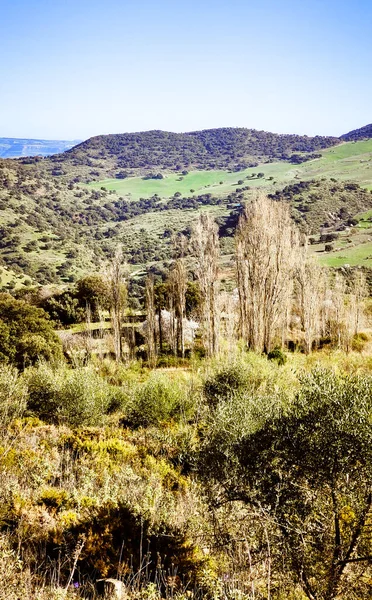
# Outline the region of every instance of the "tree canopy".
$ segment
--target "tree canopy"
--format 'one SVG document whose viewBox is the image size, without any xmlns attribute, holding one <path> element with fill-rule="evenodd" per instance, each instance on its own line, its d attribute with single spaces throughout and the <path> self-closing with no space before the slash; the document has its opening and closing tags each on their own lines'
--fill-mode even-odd
<svg viewBox="0 0 372 600">
<path fill-rule="evenodd" d="M 17 300 L 8 294 L 0 294 L 0 361 L 13 363 L 20 368 L 36 362 L 40 358 L 50 359 L 59 357 L 61 353 L 61 344 L 44 310 L 31 306 L 22 300 Z"/>
</svg>

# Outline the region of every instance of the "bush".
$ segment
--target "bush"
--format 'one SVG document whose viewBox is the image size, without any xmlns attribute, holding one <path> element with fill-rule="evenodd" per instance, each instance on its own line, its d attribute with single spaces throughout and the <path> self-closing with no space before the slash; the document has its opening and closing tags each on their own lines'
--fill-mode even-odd
<svg viewBox="0 0 372 600">
<path fill-rule="evenodd" d="M 211 378 L 205 381 L 204 386 L 204 394 L 208 403 L 211 407 L 215 408 L 220 401 L 226 399 L 236 392 L 247 386 L 247 375 L 241 365 L 232 365 L 234 366 L 229 366 L 219 371 Z"/>
<path fill-rule="evenodd" d="M 26 408 L 27 392 L 27 387 L 24 381 L 19 378 L 17 369 L 9 365 L 0 365 L 0 426 L 6 427 L 14 418 L 21 417 Z"/>
<path fill-rule="evenodd" d="M 362 332 L 361 333 L 355 334 L 352 340 L 352 350 L 359 352 L 363 351 L 369 339 L 368 335 Z"/>
<path fill-rule="evenodd" d="M 0 294 L 0 360 L 13 363 L 19 368 L 24 368 L 25 365 L 35 364 L 40 357 L 50 360 L 61 356 L 61 343 L 53 329 L 52 324 L 48 319 L 48 315 L 41 309 L 29 305 L 22 300 L 17 300 L 7 294 Z"/>
<path fill-rule="evenodd" d="M 268 353 L 267 357 L 269 360 L 276 361 L 279 366 L 281 366 L 285 364 L 287 360 L 287 358 L 283 351 L 279 348 L 275 348 L 270 352 Z"/>
<path fill-rule="evenodd" d="M 184 387 L 177 381 L 173 381 L 168 377 L 154 373 L 149 378 L 146 383 L 139 387 L 135 395 L 128 417 L 128 422 L 133 426 L 146 426 L 155 425 L 174 418 L 178 419 L 182 416 L 189 418 L 192 412 L 192 404 Z"/>
<path fill-rule="evenodd" d="M 280 544 L 277 567 L 283 573 L 283 566 L 292 580 L 306 591 L 306 581 L 313 581 L 314 598 L 367 598 L 366 589 L 358 571 L 358 560 L 365 561 L 369 554 L 370 544 L 368 516 L 371 508 L 372 452 L 372 377 L 361 375 L 339 375 L 330 370 L 318 368 L 300 379 L 300 388 L 291 402 L 282 410 L 256 413 L 265 402 L 265 398 L 256 398 L 256 404 L 241 403 L 241 412 L 230 410 L 235 419 L 218 422 L 201 451 L 200 470 L 214 492 L 219 482 L 219 502 L 232 500 L 242 502 L 251 508 L 259 506 L 273 544 Z M 346 557 L 346 560 L 334 561 L 335 556 Z"/>
<path fill-rule="evenodd" d="M 29 368 L 25 373 L 24 377 L 29 389 L 29 396 L 27 406 L 28 410 L 31 414 L 51 423 L 64 423 L 74 426 L 92 426 L 100 424 L 104 415 L 109 413 L 120 406 L 120 390 L 113 388 L 107 383 L 91 368 L 80 368 L 71 370 L 64 366 L 53 369 L 44 363 L 36 367 Z"/>
</svg>

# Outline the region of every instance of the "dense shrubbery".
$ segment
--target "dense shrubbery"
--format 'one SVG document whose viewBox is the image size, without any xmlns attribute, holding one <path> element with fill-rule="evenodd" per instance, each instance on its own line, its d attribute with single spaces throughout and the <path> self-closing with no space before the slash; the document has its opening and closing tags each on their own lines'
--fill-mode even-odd
<svg viewBox="0 0 372 600">
<path fill-rule="evenodd" d="M 162 423 L 174 419 L 178 421 L 181 417 L 187 421 L 192 415 L 194 407 L 193 404 L 194 399 L 190 398 L 188 392 L 187 387 L 182 381 L 178 380 L 173 381 L 166 375 L 152 374 L 144 384 L 139 387 L 134 395 L 127 419 L 128 424 L 136 427 L 143 426 L 158 425 Z"/>
<path fill-rule="evenodd" d="M 257 512 L 257 517 L 276 541 L 272 556 L 272 561 L 278 560 L 278 573 L 282 568 L 289 579 L 297 582 L 307 596 L 326 600 L 335 598 L 340 591 L 351 589 L 359 589 L 362 596 L 369 589 L 360 573 L 368 572 L 369 519 L 368 515 L 372 505 L 371 487 L 372 475 L 372 429 L 371 425 L 372 403 L 372 376 L 337 375 L 332 371 L 317 368 L 307 376 L 300 378 L 300 387 L 292 399 L 285 400 L 280 394 L 267 396 L 261 392 L 235 397 L 229 406 L 220 407 L 200 457 L 200 468 L 207 486 L 215 479 L 222 485 L 222 499 L 243 503 Z M 349 570 L 356 554 L 362 559 L 355 569 Z"/>
<path fill-rule="evenodd" d="M 108 384 L 97 374 L 93 368 L 85 367 L 74 369 L 69 369 L 63 365 L 53 369 L 48 364 L 41 364 L 36 367 L 27 369 L 24 374 L 24 379 L 27 383 L 28 389 L 28 397 L 27 408 L 29 413 L 38 417 L 49 423 L 61 424 L 65 423 L 72 426 L 98 425 L 102 423 L 103 417 L 115 408 L 119 407 L 121 403 L 120 390 L 112 387 Z"/>
<path fill-rule="evenodd" d="M 88 579 L 118 575 L 131 585 L 146 560 L 146 575 L 137 580 L 143 589 L 152 581 L 157 594 L 167 595 L 167 569 L 178 566 L 173 594 L 187 581 L 194 582 L 201 595 L 218 599 L 243 597 L 254 589 L 256 598 L 266 599 L 269 584 L 272 599 L 316 597 L 322 600 L 332 600 L 336 584 L 345 600 L 368 597 L 369 561 L 346 562 L 368 556 L 369 535 L 368 496 L 372 479 L 371 466 L 372 362 L 358 354 L 291 355 L 284 366 L 252 353 L 241 352 L 227 360 L 197 362 L 191 371 L 150 372 L 137 364 L 127 367 L 106 361 L 85 367 L 71 368 L 40 363 L 19 374 L 10 365 L 0 368 L 0 412 L 9 429 L 0 431 L 0 471 L 2 476 L 0 526 L 8 530 L 4 544 L 21 541 L 25 562 L 31 569 L 30 587 L 34 586 L 31 574 L 48 558 L 44 573 L 46 588 L 58 568 L 61 585 L 65 585 L 71 571 L 77 546 L 83 543 L 74 580 L 79 582 L 81 598 L 88 589 Z M 158 551 L 162 558 L 162 576 L 156 565 Z M 26 575 L 22 565 L 18 570 L 20 581 Z M 341 543 L 337 542 L 337 526 L 341 532 Z M 326 367 L 338 365 L 339 373 Z M 312 366 L 321 360 L 323 368 Z"/>
<path fill-rule="evenodd" d="M 221 128 L 187 133 L 177 133 L 158 131 L 99 136 L 94 137 L 73 148 L 62 156 L 51 157 L 50 164 L 61 161 L 70 168 L 74 166 L 86 165 L 89 158 L 101 164 L 103 158 L 114 164 L 116 169 L 133 169 L 172 168 L 180 171 L 191 164 L 201 168 L 214 168 L 235 167 L 237 171 L 252 165 L 252 157 L 272 158 L 289 160 L 294 152 L 311 152 L 340 143 L 337 138 L 316 136 L 312 138 L 298 135 L 283 135 L 241 128 Z"/>
</svg>

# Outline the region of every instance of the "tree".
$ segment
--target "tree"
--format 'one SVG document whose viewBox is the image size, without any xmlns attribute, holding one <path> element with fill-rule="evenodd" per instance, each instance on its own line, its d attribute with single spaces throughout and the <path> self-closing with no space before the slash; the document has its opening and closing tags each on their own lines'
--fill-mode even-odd
<svg viewBox="0 0 372 600">
<path fill-rule="evenodd" d="M 239 298 L 240 322 L 240 333 L 249 348 L 261 352 L 269 352 L 288 312 L 288 306 L 292 289 L 291 284 L 293 277 L 295 261 L 299 246 L 299 236 L 291 221 L 288 205 L 270 200 L 263 195 L 259 195 L 252 202 L 247 204 L 244 212 L 239 221 L 236 236 L 236 263 Z"/>
<path fill-rule="evenodd" d="M 200 315 L 202 323 L 204 347 L 208 356 L 213 356 L 218 352 L 219 338 L 219 313 L 217 305 L 219 288 L 218 265 L 220 250 L 219 246 L 218 227 L 214 220 L 207 214 L 201 214 L 194 227 L 191 241 L 191 245 L 196 261 L 196 277 L 199 284 L 201 299 Z"/>
<path fill-rule="evenodd" d="M 92 317 L 94 320 L 99 319 L 99 309 L 108 309 L 110 302 L 110 291 L 108 283 L 103 276 L 96 274 L 92 274 L 80 279 L 76 284 L 76 296 L 79 300 L 80 304 L 85 308 L 88 304 L 92 313 Z"/>
<path fill-rule="evenodd" d="M 170 272 L 168 281 L 169 299 L 169 306 L 172 317 L 171 328 L 171 335 L 173 350 L 176 355 L 178 351 L 183 358 L 185 351 L 184 328 L 184 322 L 186 306 L 187 274 L 183 258 L 178 258 L 175 262 Z"/>
<path fill-rule="evenodd" d="M 367 282 L 364 272 L 359 269 L 354 271 L 352 277 L 350 298 L 351 310 L 353 317 L 353 334 L 356 335 L 360 332 L 360 327 L 362 326 L 364 314 L 365 301 L 369 294 Z"/>
<path fill-rule="evenodd" d="M 152 274 L 149 274 L 146 280 L 146 287 L 145 291 L 146 297 L 146 331 L 148 354 L 148 360 L 151 366 L 155 368 L 156 362 L 156 320 L 155 305 L 154 282 L 154 278 Z"/>
<path fill-rule="evenodd" d="M 21 368 L 34 363 L 40 358 L 48 360 L 61 357 L 61 343 L 55 332 L 47 314 L 44 310 L 31 306 L 22 300 L 17 300 L 7 294 L 0 294 L 0 361 L 12 363 Z"/>
<path fill-rule="evenodd" d="M 298 306 L 300 314 L 301 324 L 305 345 L 305 351 L 309 354 L 312 350 L 314 341 L 319 338 L 321 331 L 321 320 L 320 315 L 324 281 L 323 272 L 321 268 L 307 256 L 307 246 L 304 245 L 302 251 L 296 270 L 296 284 L 298 295 Z"/>
<path fill-rule="evenodd" d="M 121 331 L 122 319 L 127 297 L 127 292 L 124 278 L 122 249 L 119 246 L 111 262 L 108 273 L 108 280 L 110 295 L 110 307 L 111 319 L 114 342 L 114 346 L 116 361 L 119 362 L 122 357 L 122 338 Z"/>
<path fill-rule="evenodd" d="M 284 414 L 280 407 L 268 410 L 268 399 L 256 397 L 256 401 L 242 398 L 237 406 L 221 408 L 220 414 L 224 415 L 228 409 L 234 413 L 233 425 L 223 420 L 202 450 L 201 472 L 215 487 L 212 502 L 241 502 L 261 517 L 270 538 L 270 545 L 279 549 L 277 569 L 283 574 L 283 565 L 286 572 L 310 600 L 322 600 L 366 598 L 370 592 L 368 584 L 372 574 L 371 535 L 372 486 L 372 376 L 338 375 L 331 371 L 317 369 L 301 380 L 301 387 L 294 400 Z M 220 493 L 216 492 L 216 481 L 220 486 Z"/>
<path fill-rule="evenodd" d="M 162 311 L 167 307 L 168 284 L 161 282 L 157 282 L 154 286 L 154 297 L 155 307 L 157 314 L 158 318 L 159 338 L 159 346 L 160 354 L 163 350 L 163 334 Z"/>
</svg>

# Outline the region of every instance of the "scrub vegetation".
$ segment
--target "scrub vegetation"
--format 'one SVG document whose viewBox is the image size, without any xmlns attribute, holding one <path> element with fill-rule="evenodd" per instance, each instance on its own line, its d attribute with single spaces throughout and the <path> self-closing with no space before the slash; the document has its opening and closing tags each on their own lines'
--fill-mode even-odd
<svg viewBox="0 0 372 600">
<path fill-rule="evenodd" d="M 219 224 L 204 211 L 188 234 L 172 238 L 169 268 L 158 274 L 148 269 L 143 286 L 130 279 L 120 247 L 102 272 L 82 277 L 64 290 L 39 286 L 0 295 L 0 600 L 102 599 L 100 585 L 106 584 L 106 598 L 116 598 L 110 588 L 120 590 L 131 600 L 191 599 L 240 600 L 363 600 L 372 594 L 371 524 L 372 514 L 372 350 L 368 272 L 360 268 L 337 271 L 320 266 L 311 255 L 312 245 L 291 216 L 291 203 L 261 195 L 247 202 L 235 226 L 233 261 L 235 286 L 227 286 L 221 267 Z"/>
</svg>

